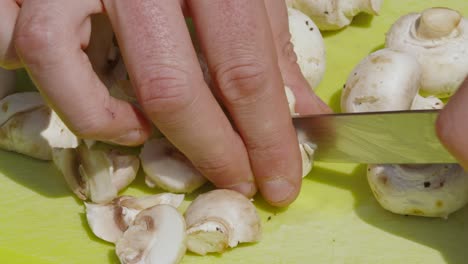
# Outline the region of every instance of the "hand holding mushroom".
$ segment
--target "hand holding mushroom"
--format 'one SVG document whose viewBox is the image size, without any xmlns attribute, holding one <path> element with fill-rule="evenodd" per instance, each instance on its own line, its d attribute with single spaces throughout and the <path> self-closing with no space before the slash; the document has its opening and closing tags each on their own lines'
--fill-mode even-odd
<svg viewBox="0 0 468 264">
<path fill-rule="evenodd" d="M 0 43 L 0 65 L 11 69 L 25 67 L 51 107 L 78 138 L 110 142 L 130 146 L 143 144 L 151 134 L 150 121 L 177 147 L 204 176 L 218 187 L 236 190 L 250 197 L 259 189 L 269 203 L 279 206 L 288 205 L 297 197 L 301 181 L 301 156 L 283 88 L 286 84 L 297 97 L 296 110 L 302 113 L 318 113 L 329 110 L 311 90 L 309 86 L 318 84 L 324 64 L 307 61 L 313 57 L 319 61 L 323 56 L 322 50 L 318 50 L 316 56 L 305 57 L 306 63 L 298 65 L 288 33 L 288 12 L 284 1 L 267 2 L 246 0 L 220 1 L 216 6 L 210 2 L 187 1 L 150 1 L 143 4 L 132 1 L 72 1 L 66 4 L 58 0 L 48 1 L 48 5 L 35 1 L 9 1 L 1 1 L 0 10 L 9 10 L 9 16 L 1 16 L 2 24 L 7 29 Z M 210 90 L 204 80 L 184 18 L 189 8 L 196 29 L 198 44 L 206 60 L 208 71 L 212 76 L 214 91 Z M 133 89 L 129 94 L 113 88 L 114 78 L 122 76 L 122 62 L 118 56 L 122 55 Z M 301 68 L 317 72 L 318 76 L 302 76 Z M 104 49 L 105 57 L 96 60 L 90 59 L 85 55 L 100 54 Z M 138 100 L 138 107 L 128 100 L 134 95 Z M 112 45 L 121 47 L 119 55 Z M 116 31 L 116 38 L 108 32 Z M 92 35 L 96 30 L 102 34 Z M 216 101 L 215 93 L 220 95 Z"/>
</svg>

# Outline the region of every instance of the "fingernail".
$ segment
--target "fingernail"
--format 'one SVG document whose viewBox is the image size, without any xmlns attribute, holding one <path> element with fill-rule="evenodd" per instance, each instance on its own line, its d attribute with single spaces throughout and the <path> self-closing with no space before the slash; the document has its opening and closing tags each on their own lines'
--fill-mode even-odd
<svg viewBox="0 0 468 264">
<path fill-rule="evenodd" d="M 123 135 L 117 138 L 111 140 L 111 142 L 115 143 L 116 144 L 130 146 L 138 145 L 143 143 L 145 139 L 144 135 L 141 130 L 135 129 L 136 130 L 132 130 L 126 134 Z"/>
<path fill-rule="evenodd" d="M 293 194 L 296 188 L 289 182 L 283 179 L 277 179 L 269 181 L 268 181 L 263 184 L 262 192 L 264 197 L 271 202 L 277 204 L 281 204 L 284 202 L 289 200 Z"/>
<path fill-rule="evenodd" d="M 231 187 L 230 189 L 237 191 L 243 194 L 247 197 L 252 197 L 256 192 L 256 187 L 254 183 L 250 182 L 245 182 Z"/>
</svg>

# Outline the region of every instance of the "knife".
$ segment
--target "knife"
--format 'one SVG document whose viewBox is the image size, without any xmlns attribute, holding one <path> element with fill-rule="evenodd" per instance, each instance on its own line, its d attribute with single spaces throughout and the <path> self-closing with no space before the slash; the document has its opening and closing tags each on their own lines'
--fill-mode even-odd
<svg viewBox="0 0 468 264">
<path fill-rule="evenodd" d="M 440 110 L 413 110 L 411 111 L 396 111 L 313 115 L 293 117 L 293 123 L 298 134 L 298 138 L 301 143 L 307 142 L 317 146 L 314 155 L 314 161 L 341 163 L 393 164 L 416 164 L 439 163 L 457 163 L 456 159 L 447 151 L 438 139 L 435 129 L 435 123 Z"/>
</svg>

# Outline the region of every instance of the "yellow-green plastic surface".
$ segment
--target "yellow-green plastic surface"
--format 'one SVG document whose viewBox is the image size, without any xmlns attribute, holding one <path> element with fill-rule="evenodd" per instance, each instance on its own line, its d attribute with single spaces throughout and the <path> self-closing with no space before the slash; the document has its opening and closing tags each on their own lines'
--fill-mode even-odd
<svg viewBox="0 0 468 264">
<path fill-rule="evenodd" d="M 221 255 L 199 256 L 188 254 L 182 262 L 195 264 L 210 263 L 352 263 L 468 263 L 468 208 L 462 209 L 445 220 L 395 215 L 382 209 L 373 197 L 366 181 L 364 165 L 344 165 L 317 163 L 308 177 L 304 179 L 301 194 L 295 203 L 287 209 L 279 210 L 268 206 L 258 197 L 255 203 L 259 209 L 264 231 L 263 240 L 257 244 L 242 246 Z M 64 181 L 51 164 L 34 160 L 12 153 L 0 152 L 0 263 L 42 263 L 71 264 L 118 263 L 113 245 L 99 240 L 88 230 L 82 202 L 72 196 Z M 349 73 L 356 64 L 369 53 L 384 46 L 384 33 L 399 16 L 433 6 L 445 6 L 459 10 L 463 15 L 468 16 L 468 0 L 385 0 L 380 16 L 374 17 L 363 15 L 358 16 L 350 27 L 339 31 L 324 34 L 327 48 L 327 71 L 323 81 L 317 90 L 318 94 L 338 112 L 340 91 Z M 156 191 L 145 187 L 141 176 L 125 193 L 137 195 L 150 194 Z"/>
</svg>

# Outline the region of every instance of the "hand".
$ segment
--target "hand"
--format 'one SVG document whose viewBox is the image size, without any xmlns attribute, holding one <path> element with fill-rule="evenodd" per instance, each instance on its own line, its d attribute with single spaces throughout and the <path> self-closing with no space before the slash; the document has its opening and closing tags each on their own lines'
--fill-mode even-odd
<svg viewBox="0 0 468 264">
<path fill-rule="evenodd" d="M 442 142 L 448 150 L 460 163 L 468 171 L 468 77 L 467 77 L 456 93 L 449 101 L 440 114 L 436 124 L 437 133 Z"/>
<path fill-rule="evenodd" d="M 269 203 L 278 206 L 286 206 L 298 196 L 301 182 L 301 159 L 283 88 L 286 83 L 297 96 L 297 112 L 308 113 L 329 111 L 326 105 L 312 93 L 301 74 L 290 41 L 285 1 L 251 0 L 226 1 L 220 0 L 153 0 L 123 1 L 101 0 L 29 0 L 0 0 L 0 16 L 3 20 L 0 27 L 0 66 L 12 68 L 25 66 L 32 78 L 51 106 L 77 136 L 127 145 L 142 144 L 150 134 L 150 126 L 143 116 L 147 116 L 165 135 L 171 142 L 183 152 L 204 175 L 218 187 L 237 190 L 250 197 L 258 188 Z M 96 75 L 84 51 L 89 43 L 91 27 L 90 16 L 105 11 L 112 24 L 136 95 L 145 115 L 128 103 L 111 97 L 106 88 Z M 204 81 L 183 15 L 190 15 L 193 19 L 199 41 L 214 79 L 219 102 Z"/>
</svg>

